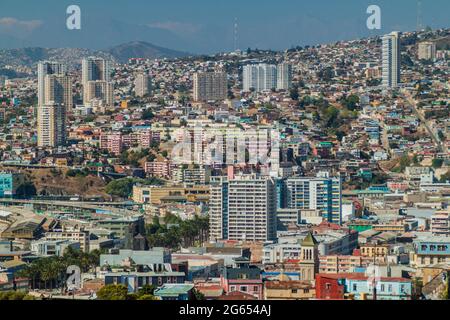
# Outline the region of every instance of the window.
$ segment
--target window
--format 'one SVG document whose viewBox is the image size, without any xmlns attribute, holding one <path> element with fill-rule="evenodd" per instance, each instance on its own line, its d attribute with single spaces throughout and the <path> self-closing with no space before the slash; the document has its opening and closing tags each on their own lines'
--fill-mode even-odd
<svg viewBox="0 0 450 320">
<path fill-rule="evenodd" d="M 353 291 L 357 291 L 357 284 L 353 284 Z"/>
<path fill-rule="evenodd" d="M 331 290 L 331 284 L 330 283 L 326 283 L 326 290 Z"/>
<path fill-rule="evenodd" d="M 293 289 L 290 291 L 294 294 L 297 294 L 298 292 L 298 290 L 297 289 Z"/>
<path fill-rule="evenodd" d="M 381 292 L 385 292 L 385 285 L 383 284 L 381 284 L 380 292 L 381 290 Z"/>
<path fill-rule="evenodd" d="M 230 291 L 232 292 L 236 290 L 235 286 L 230 286 Z"/>
<path fill-rule="evenodd" d="M 259 291 L 259 287 L 258 286 L 254 286 L 253 289 L 254 292 L 258 292 Z"/>
<path fill-rule="evenodd" d="M 241 286 L 240 289 L 240 291 L 245 292 L 247 292 L 247 286 Z"/>
</svg>

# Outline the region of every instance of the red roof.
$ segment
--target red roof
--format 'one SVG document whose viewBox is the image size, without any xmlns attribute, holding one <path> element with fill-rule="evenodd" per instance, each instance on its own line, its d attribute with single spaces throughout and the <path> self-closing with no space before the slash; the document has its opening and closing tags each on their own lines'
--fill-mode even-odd
<svg viewBox="0 0 450 320">
<path fill-rule="evenodd" d="M 317 228 L 322 229 L 322 228 L 326 228 L 334 230 L 340 230 L 343 228 L 340 225 L 331 223 L 326 221 L 322 221 L 322 223 L 317 226 Z"/>
<path fill-rule="evenodd" d="M 218 300 L 231 300 L 235 301 L 250 300 L 257 300 L 257 298 L 255 296 L 245 293 L 237 291 L 235 291 L 219 297 Z"/>
<path fill-rule="evenodd" d="M 284 262 L 286 263 L 300 263 L 301 260 L 297 259 L 289 259 Z"/>
</svg>

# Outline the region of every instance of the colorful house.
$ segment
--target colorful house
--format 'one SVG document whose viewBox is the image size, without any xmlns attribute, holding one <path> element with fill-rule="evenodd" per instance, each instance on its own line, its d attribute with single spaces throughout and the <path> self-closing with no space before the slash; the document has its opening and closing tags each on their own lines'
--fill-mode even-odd
<svg viewBox="0 0 450 320">
<path fill-rule="evenodd" d="M 412 292 L 412 282 L 410 279 L 389 277 L 370 277 L 363 274 L 354 273 L 350 274 L 320 274 L 316 275 L 316 298 L 328 300 L 348 299 L 363 300 L 411 300 Z"/>
<path fill-rule="evenodd" d="M 263 300 L 263 286 L 262 275 L 261 271 L 258 267 L 254 266 L 249 266 L 248 263 L 237 264 L 237 267 L 233 268 L 228 267 L 223 270 L 220 281 L 221 285 L 225 292 L 230 293 L 235 291 L 244 293 L 249 294 L 255 297 L 259 300 Z"/>
</svg>

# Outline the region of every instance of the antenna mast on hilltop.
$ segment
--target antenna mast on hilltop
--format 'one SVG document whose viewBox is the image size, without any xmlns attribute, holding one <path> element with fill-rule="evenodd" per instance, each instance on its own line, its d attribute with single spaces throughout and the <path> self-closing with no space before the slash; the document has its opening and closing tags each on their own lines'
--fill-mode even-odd
<svg viewBox="0 0 450 320">
<path fill-rule="evenodd" d="M 419 0 L 417 2 L 417 32 L 420 32 L 423 28 L 423 24 L 422 26 L 423 20 L 422 6 L 422 2 L 423 1 Z"/>
<path fill-rule="evenodd" d="M 238 49 L 238 20 L 236 16 L 234 24 L 234 51 L 237 51 Z"/>
</svg>

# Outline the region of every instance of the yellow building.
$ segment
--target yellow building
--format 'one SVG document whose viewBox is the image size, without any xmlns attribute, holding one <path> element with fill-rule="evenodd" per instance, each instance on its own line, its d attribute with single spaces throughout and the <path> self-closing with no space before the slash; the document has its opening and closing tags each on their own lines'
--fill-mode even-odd
<svg viewBox="0 0 450 320">
<path fill-rule="evenodd" d="M 127 100 L 122 100 L 121 103 L 121 108 L 124 109 L 128 109 L 128 105 L 129 101 Z"/>
<path fill-rule="evenodd" d="M 68 159 L 66 158 L 56 158 L 55 161 L 55 165 L 57 166 L 64 167 L 68 166 Z"/>
<path fill-rule="evenodd" d="M 314 299 L 316 294 L 313 286 L 311 282 L 307 281 L 295 281 L 291 280 L 286 276 L 282 275 L 279 277 L 283 280 L 269 281 L 265 282 L 265 291 L 264 289 L 265 300 L 307 300 Z"/>
<path fill-rule="evenodd" d="M 402 233 L 407 231 L 407 225 L 403 223 L 391 223 L 389 224 L 385 224 L 373 225 L 373 230 L 379 231 L 382 232 L 387 232 Z"/>
<path fill-rule="evenodd" d="M 197 186 L 141 186 L 137 185 L 133 187 L 133 201 L 137 203 L 144 204 L 144 203 L 156 205 L 173 202 L 208 202 L 210 195 L 210 187 L 201 185 Z"/>
<path fill-rule="evenodd" d="M 364 257 L 386 257 L 389 253 L 389 246 L 385 245 L 366 244 L 360 248 L 361 255 Z"/>
</svg>

